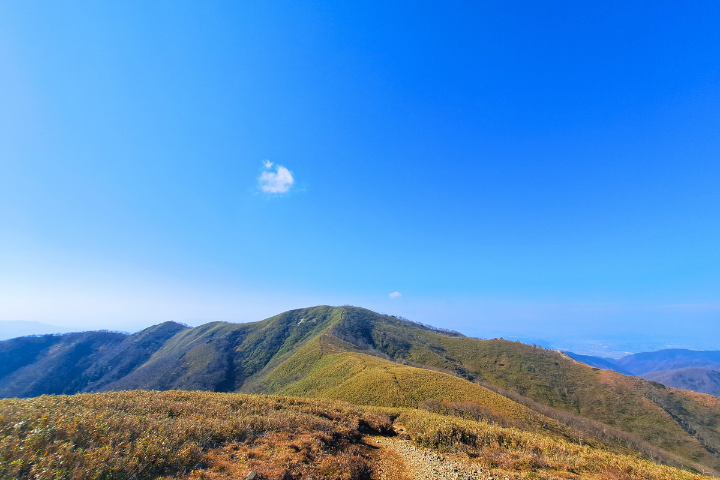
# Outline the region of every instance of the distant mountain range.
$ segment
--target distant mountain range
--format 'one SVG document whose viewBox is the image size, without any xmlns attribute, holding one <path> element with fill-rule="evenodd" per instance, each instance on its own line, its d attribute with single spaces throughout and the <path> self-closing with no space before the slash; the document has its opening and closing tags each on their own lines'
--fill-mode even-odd
<svg viewBox="0 0 720 480">
<path fill-rule="evenodd" d="M 565 352 L 572 358 L 597 368 L 610 369 L 629 375 L 633 375 L 669 386 L 714 395 L 720 395 L 720 351 L 697 351 L 682 349 L 667 349 L 654 352 L 647 352 L 630 355 L 617 359 L 580 355 L 570 352 Z"/>
<path fill-rule="evenodd" d="M 480 340 L 360 308 L 320 306 L 286 312 L 259 322 L 240 324 L 216 322 L 192 328 L 169 321 L 131 335 L 109 332 L 88 332 L 18 338 L 0 342 L 0 397 L 31 397 L 47 394 L 66 394 L 120 390 L 197 390 L 275 394 L 305 397 L 318 397 L 376 406 L 445 409 L 450 405 L 476 404 L 488 421 L 551 435 L 608 445 L 618 452 L 639 452 L 656 461 L 714 473 L 720 473 L 720 398 L 667 388 L 659 383 L 611 371 L 612 364 L 633 374 L 638 365 L 654 374 L 645 356 L 619 365 L 600 358 L 597 366 L 586 365 L 593 357 L 576 360 L 561 352 L 502 339 Z M 663 356 L 666 365 L 680 365 Z"/>
<path fill-rule="evenodd" d="M 677 332 L 670 334 L 663 333 L 615 332 L 601 333 L 597 332 L 557 333 L 547 332 L 543 333 L 537 332 L 510 333 L 502 330 L 497 330 L 493 332 L 483 332 L 482 336 L 486 338 L 495 338 L 500 337 L 511 340 L 517 340 L 524 343 L 535 344 L 555 350 L 569 351 L 588 356 L 616 359 L 639 352 L 651 352 L 668 349 L 679 349 L 716 351 L 720 350 L 720 337 L 711 334 L 703 337 Z"/>
</svg>

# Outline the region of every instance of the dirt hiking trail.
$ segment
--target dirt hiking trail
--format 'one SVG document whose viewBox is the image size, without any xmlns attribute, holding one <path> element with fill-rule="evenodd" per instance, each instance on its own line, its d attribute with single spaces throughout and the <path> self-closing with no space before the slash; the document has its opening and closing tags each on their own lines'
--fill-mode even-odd
<svg viewBox="0 0 720 480">
<path fill-rule="evenodd" d="M 488 480 L 501 480 L 500 477 L 494 477 L 481 471 L 478 466 L 413 445 L 410 440 L 404 440 L 397 437 L 389 437 L 369 436 L 364 439 L 366 444 L 372 447 L 375 466 L 374 480 Z"/>
</svg>

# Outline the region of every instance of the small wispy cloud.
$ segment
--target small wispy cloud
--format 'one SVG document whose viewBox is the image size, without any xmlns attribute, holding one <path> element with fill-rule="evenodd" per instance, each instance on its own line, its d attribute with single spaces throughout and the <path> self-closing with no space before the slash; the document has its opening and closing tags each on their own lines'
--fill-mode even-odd
<svg viewBox="0 0 720 480">
<path fill-rule="evenodd" d="M 402 296 L 402 294 L 400 292 L 396 291 L 394 292 L 393 292 L 388 295 L 390 299 L 394 299 Z"/>
<path fill-rule="evenodd" d="M 281 165 L 276 165 L 268 160 L 263 161 L 265 169 L 258 178 L 258 187 L 262 192 L 270 194 L 279 194 L 288 192 L 294 183 L 294 178 L 292 173 L 285 167 Z"/>
</svg>

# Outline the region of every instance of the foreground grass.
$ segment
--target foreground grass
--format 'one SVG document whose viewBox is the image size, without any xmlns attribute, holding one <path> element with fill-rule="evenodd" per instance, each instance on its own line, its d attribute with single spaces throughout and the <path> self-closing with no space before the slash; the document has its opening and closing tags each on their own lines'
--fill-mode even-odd
<svg viewBox="0 0 720 480">
<path fill-rule="evenodd" d="M 503 428 L 496 425 L 415 410 L 405 410 L 394 422 L 403 426 L 417 445 L 450 453 L 459 453 L 471 459 L 485 471 L 500 478 L 576 479 L 617 480 L 696 480 L 711 478 L 706 476 L 658 464 L 635 456 L 615 454 L 602 449 L 555 439 L 532 432 L 521 431 L 515 428 Z"/>
<path fill-rule="evenodd" d="M 242 469 L 246 473 L 253 469 L 265 474 L 266 478 L 298 478 L 302 475 L 320 479 L 333 478 L 353 479 L 368 477 L 369 467 L 355 447 L 364 433 L 372 431 L 382 432 L 390 428 L 390 417 L 366 411 L 342 403 L 250 395 L 171 391 L 165 392 L 130 391 L 126 392 L 64 396 L 46 396 L 30 399 L 0 401 L 0 478 L 75 479 L 147 479 L 165 475 L 176 475 L 204 469 L 209 462 L 211 452 L 223 446 L 234 444 L 247 457 Z"/>
<path fill-rule="evenodd" d="M 417 445 L 457 455 L 497 478 L 512 478 L 624 480 L 700 480 L 708 477 L 656 464 L 638 457 L 614 454 L 605 450 L 514 428 L 411 408 L 361 407 L 342 402 L 259 395 L 174 391 L 161 392 L 133 391 L 69 396 L 46 396 L 30 399 L 0 400 L 0 479 L 123 479 L 178 478 L 217 480 L 243 477 L 253 469 L 269 480 L 297 480 L 310 477 L 320 480 L 352 480 L 371 479 L 372 459 L 361 439 L 366 435 L 391 434 L 393 425 L 406 431 Z M 462 411 L 473 412 L 466 401 Z"/>
</svg>

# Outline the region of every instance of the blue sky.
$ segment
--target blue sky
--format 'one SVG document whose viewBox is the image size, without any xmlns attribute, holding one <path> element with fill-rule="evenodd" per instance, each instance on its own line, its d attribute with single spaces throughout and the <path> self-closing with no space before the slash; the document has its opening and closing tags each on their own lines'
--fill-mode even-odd
<svg viewBox="0 0 720 480">
<path fill-rule="evenodd" d="M 680 330 L 699 339 L 720 332 L 720 5 L 714 2 L 321 2 L 75 2 L 71 4 L 11 1 L 0 3 L 0 320 L 30 320 L 82 328 L 135 329 L 169 319 L 195 324 L 211 320 L 254 321 L 291 308 L 323 304 L 353 304 L 480 336 L 490 332 L 585 335 L 615 332 L 666 334 Z"/>
</svg>

